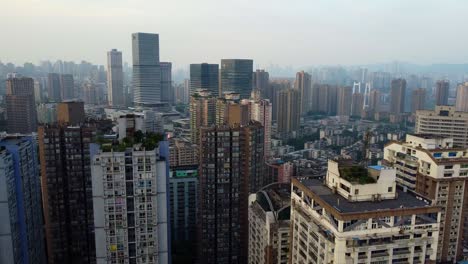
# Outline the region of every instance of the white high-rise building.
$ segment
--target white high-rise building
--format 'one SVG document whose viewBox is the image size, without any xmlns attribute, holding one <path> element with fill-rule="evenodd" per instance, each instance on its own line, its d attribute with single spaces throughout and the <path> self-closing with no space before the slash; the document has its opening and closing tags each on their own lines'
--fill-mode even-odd
<svg viewBox="0 0 468 264">
<path fill-rule="evenodd" d="M 160 140 L 158 148 L 156 134 L 144 137 L 141 143 L 130 146 L 119 145 L 115 146 L 103 144 L 100 150 L 97 150 L 98 146 L 94 146 L 95 150 L 92 160 L 92 185 L 97 264 L 112 263 L 151 263 L 166 264 L 169 260 L 168 225 L 167 212 L 168 196 L 167 192 L 168 176 L 168 143 Z"/>
<path fill-rule="evenodd" d="M 115 50 L 117 49 L 113 49 L 107 52 L 107 88 L 108 104 L 111 106 L 124 106 L 124 96 L 123 79 L 122 56 L 122 52 Z"/>
<path fill-rule="evenodd" d="M 430 205 L 423 199 L 403 190 L 396 188 L 395 169 L 381 166 L 362 167 L 345 160 L 334 161 L 330 160 L 328 164 L 328 171 L 324 182 L 314 179 L 307 179 L 302 181 L 292 178 L 291 209 L 291 258 L 290 263 L 370 263 L 435 263 L 439 234 L 439 225 L 441 216 L 439 207 Z"/>
<path fill-rule="evenodd" d="M 468 113 L 457 111 L 454 106 L 436 106 L 434 110 L 420 110 L 416 111 L 415 133 L 420 134 L 434 134 L 452 138 L 454 146 L 461 147 L 468 147 Z"/>
</svg>

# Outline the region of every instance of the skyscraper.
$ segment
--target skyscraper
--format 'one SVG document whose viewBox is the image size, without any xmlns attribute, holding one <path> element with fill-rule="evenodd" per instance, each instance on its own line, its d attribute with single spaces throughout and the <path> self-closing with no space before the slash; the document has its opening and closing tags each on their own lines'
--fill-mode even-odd
<svg viewBox="0 0 468 264">
<path fill-rule="evenodd" d="M 361 117 L 363 108 L 364 100 L 364 95 L 361 93 L 357 92 L 352 95 L 351 114 L 353 116 L 357 117 Z"/>
<path fill-rule="evenodd" d="M 26 264 L 31 263 L 46 264 L 46 251 L 44 239 L 41 198 L 38 157 L 36 140 L 30 137 L 16 137 L 10 136 L 0 141 L 0 214 L 1 218 L 0 231 L 1 236 L 0 243 L 0 263 L 9 263 Z"/>
<path fill-rule="evenodd" d="M 85 263 L 89 264 L 96 263 L 92 195 L 90 161 L 90 150 L 89 145 L 95 135 L 95 128 L 85 125 L 77 126 L 55 125 L 40 126 L 38 131 L 41 171 L 42 195 L 45 223 L 45 230 L 49 264 L 74 263 Z"/>
<path fill-rule="evenodd" d="M 235 92 L 240 94 L 240 99 L 249 99 L 252 89 L 252 80 L 253 64 L 253 60 L 245 59 L 222 59 L 221 62 L 221 92 Z"/>
<path fill-rule="evenodd" d="M 200 138 L 200 128 L 203 126 L 210 126 L 215 124 L 216 120 L 216 98 L 207 90 L 199 90 L 192 95 L 190 99 L 190 119 L 191 139 L 192 143 L 199 144 Z"/>
<path fill-rule="evenodd" d="M 435 100 L 435 104 L 438 105 L 448 105 L 449 90 L 450 84 L 448 80 L 438 80 L 436 84 Z"/>
<path fill-rule="evenodd" d="M 49 73 L 48 76 L 48 88 L 47 93 L 48 91 L 48 97 L 49 101 L 58 102 L 62 101 L 61 100 L 61 94 L 60 75 L 56 73 Z"/>
<path fill-rule="evenodd" d="M 144 135 L 140 143 L 133 145 L 111 145 L 111 143 L 103 143 L 93 156 L 91 164 L 92 176 L 92 187 L 97 264 L 116 263 L 169 264 L 168 215 L 168 167 L 168 150 L 167 142 L 160 141 L 163 136 L 149 133 Z"/>
<path fill-rule="evenodd" d="M 34 82 L 33 78 L 19 77 L 8 78 L 6 82 L 6 94 L 5 99 L 6 103 L 7 123 L 7 131 L 10 133 L 29 133 L 37 131 L 37 114 L 34 95 Z"/>
<path fill-rule="evenodd" d="M 426 90 L 422 88 L 417 88 L 412 91 L 411 105 L 411 109 L 412 113 L 414 113 L 418 110 L 423 110 L 425 106 L 426 94 Z"/>
<path fill-rule="evenodd" d="M 62 102 L 57 104 L 57 119 L 58 123 L 64 124 L 77 125 L 84 123 L 85 121 L 84 102 L 80 101 L 65 101 L 67 102 Z"/>
<path fill-rule="evenodd" d="M 457 87 L 456 102 L 456 110 L 459 111 L 464 112 L 468 112 L 468 82 L 463 83 L 465 84 L 461 84 Z"/>
<path fill-rule="evenodd" d="M 254 122 L 246 126 L 239 126 L 233 127 L 225 126 L 210 128 L 201 128 L 200 165 L 199 187 L 198 236 L 198 262 L 212 264 L 217 263 L 221 264 L 230 263 L 247 263 L 248 241 L 248 192 L 257 192 L 260 187 L 265 185 L 263 155 L 258 153 L 263 153 L 263 129 L 260 123 Z"/>
<path fill-rule="evenodd" d="M 379 112 L 380 108 L 380 102 L 381 104 L 380 97 L 380 91 L 376 89 L 372 89 L 370 92 L 369 105 L 369 109 L 374 112 Z"/>
<path fill-rule="evenodd" d="M 170 62 L 160 62 L 161 76 L 161 102 L 172 103 L 173 103 L 174 93 L 172 85 L 172 63 Z"/>
<path fill-rule="evenodd" d="M 190 95 L 194 94 L 198 90 L 206 90 L 210 91 L 213 96 L 218 97 L 219 95 L 219 64 L 214 64 L 203 63 L 199 64 L 190 64 Z"/>
<path fill-rule="evenodd" d="M 346 87 L 342 87 L 338 88 L 338 98 L 337 107 L 338 107 L 337 111 L 337 115 L 340 116 L 349 116 L 351 113 L 351 106 L 352 100 L 349 99 L 352 98 L 352 87 L 348 86 Z"/>
<path fill-rule="evenodd" d="M 296 73 L 296 78 L 294 86 L 296 90 L 298 90 L 300 94 L 300 102 L 301 114 L 303 115 L 307 113 L 307 112 L 311 110 L 311 100 L 312 84 L 311 75 L 303 71 Z"/>
<path fill-rule="evenodd" d="M 267 98 L 271 100 L 268 95 L 269 95 L 269 73 L 262 69 L 257 69 L 253 74 L 253 89 L 259 90 L 261 94 L 262 98 Z"/>
<path fill-rule="evenodd" d="M 250 120 L 249 109 L 249 105 L 241 103 L 240 96 L 238 93 L 230 92 L 232 93 L 225 92 L 223 97 L 219 97 L 216 102 L 216 125 L 220 126 L 223 125 L 233 126 L 236 125 L 244 125 L 248 124 Z"/>
<path fill-rule="evenodd" d="M 249 116 L 250 120 L 254 120 L 260 122 L 264 128 L 264 154 L 265 160 L 268 160 L 271 155 L 271 142 L 272 110 L 272 105 L 269 100 L 264 99 L 256 100 L 250 99 L 252 100 L 242 100 L 242 104 L 249 104 Z"/>
<path fill-rule="evenodd" d="M 300 105 L 299 103 L 300 99 L 300 95 L 298 91 L 293 89 L 286 89 L 278 92 L 277 105 L 277 132 L 283 134 L 289 134 L 293 132 L 298 130 L 300 126 Z"/>
<path fill-rule="evenodd" d="M 63 100 L 70 100 L 74 98 L 74 82 L 73 75 L 71 74 L 61 74 L 60 77 L 60 99 Z"/>
<path fill-rule="evenodd" d="M 393 79 L 391 83 L 390 105 L 390 113 L 398 115 L 404 113 L 405 99 L 406 84 L 406 80 L 404 79 Z"/>
<path fill-rule="evenodd" d="M 108 104 L 111 106 L 124 106 L 124 96 L 123 77 L 122 56 L 122 52 L 115 49 L 111 49 L 113 50 L 107 52 L 107 86 Z"/>
<path fill-rule="evenodd" d="M 150 106 L 160 102 L 161 100 L 161 75 L 159 55 L 159 34 L 141 33 L 132 33 L 132 49 L 133 71 L 133 79 L 134 103 L 138 106 Z"/>
</svg>

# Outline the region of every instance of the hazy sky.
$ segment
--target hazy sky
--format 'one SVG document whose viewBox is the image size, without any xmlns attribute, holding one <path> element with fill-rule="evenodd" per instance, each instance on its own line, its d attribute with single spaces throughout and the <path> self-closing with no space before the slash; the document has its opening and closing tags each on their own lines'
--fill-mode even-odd
<svg viewBox="0 0 468 264">
<path fill-rule="evenodd" d="M 386 62 L 396 60 L 420 63 L 468 63 L 468 0 L 293 0 L 67 0 L 0 0 L 0 61 L 22 63 L 26 61 L 37 62 L 42 59 L 85 60 L 101 64 L 105 63 L 107 49 L 116 48 L 123 51 L 125 61 L 131 62 L 131 41 L 130 36 L 132 32 L 151 32 L 160 34 L 160 56 L 162 61 L 173 61 L 178 68 L 190 63 L 208 62 L 219 63 L 220 58 L 252 58 L 255 66 L 262 67 L 273 64 L 300 66 L 322 64 L 360 64 Z"/>
</svg>

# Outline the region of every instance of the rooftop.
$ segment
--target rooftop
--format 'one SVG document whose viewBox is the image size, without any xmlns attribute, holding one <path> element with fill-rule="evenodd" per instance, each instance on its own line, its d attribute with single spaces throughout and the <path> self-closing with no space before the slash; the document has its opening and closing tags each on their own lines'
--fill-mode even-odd
<svg viewBox="0 0 468 264">
<path fill-rule="evenodd" d="M 348 182 L 362 184 L 376 183 L 376 179 L 370 176 L 370 174 L 368 170 L 364 167 L 357 165 L 345 166 L 341 166 L 340 164 L 339 169 L 340 177 L 341 177 L 348 181 Z"/>
</svg>

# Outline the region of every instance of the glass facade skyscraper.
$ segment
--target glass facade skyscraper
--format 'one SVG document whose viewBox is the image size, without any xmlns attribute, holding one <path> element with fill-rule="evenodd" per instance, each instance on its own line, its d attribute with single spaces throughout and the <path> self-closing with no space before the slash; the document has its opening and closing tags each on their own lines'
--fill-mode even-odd
<svg viewBox="0 0 468 264">
<path fill-rule="evenodd" d="M 134 101 L 135 105 L 140 106 L 150 106 L 161 102 L 161 75 L 159 55 L 159 34 L 141 33 L 132 33 L 132 47 L 133 69 L 133 79 Z"/>
<path fill-rule="evenodd" d="M 203 63 L 199 64 L 190 64 L 190 95 L 193 95 L 195 91 L 200 90 L 209 90 L 213 96 L 217 97 L 219 94 L 219 64 L 214 64 Z"/>
<path fill-rule="evenodd" d="M 246 99 L 250 98 L 251 93 L 252 89 L 253 69 L 253 60 L 247 59 L 222 59 L 221 62 L 221 92 L 235 92 L 240 94 L 240 99 Z"/>
</svg>

